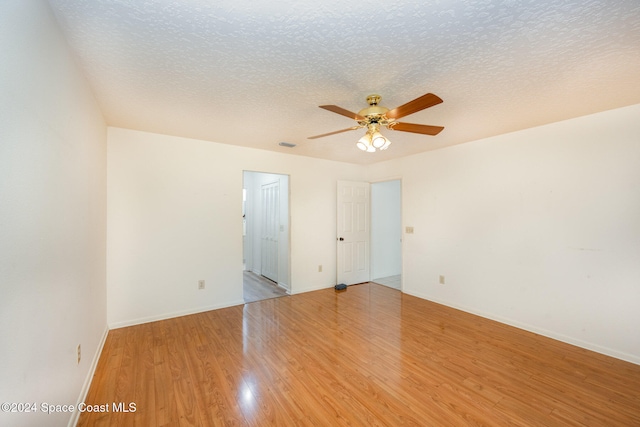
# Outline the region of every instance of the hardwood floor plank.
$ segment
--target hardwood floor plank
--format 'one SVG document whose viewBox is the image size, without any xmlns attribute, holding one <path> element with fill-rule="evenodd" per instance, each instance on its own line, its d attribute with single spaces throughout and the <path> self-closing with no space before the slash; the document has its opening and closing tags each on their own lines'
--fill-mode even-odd
<svg viewBox="0 0 640 427">
<path fill-rule="evenodd" d="M 176 425 L 179 419 L 175 394 L 172 382 L 172 376 L 167 345 L 166 340 L 165 331 L 170 325 L 172 321 L 159 321 L 152 324 L 154 336 L 153 353 L 155 381 L 154 396 L 156 419 L 157 426 L 165 426 Z M 147 402 L 136 402 L 137 406 L 147 407 Z"/>
<path fill-rule="evenodd" d="M 111 401 L 105 400 L 104 396 L 115 396 L 115 390 L 117 386 L 117 378 L 121 364 L 122 358 L 123 341 L 126 331 L 124 329 L 109 332 L 97 365 L 90 389 L 85 400 L 86 404 L 92 407 L 95 405 L 111 405 Z M 88 426 L 109 426 L 112 419 L 110 413 L 100 412 L 83 412 L 79 418 L 77 425 L 81 427 Z"/>
<path fill-rule="evenodd" d="M 136 402 L 136 413 L 82 413 L 79 425 L 144 426 L 386 426 L 395 425 L 580 426 L 621 426 L 640 425 L 640 366 L 615 359 L 404 294 L 388 287 L 374 284 L 351 286 L 344 293 L 327 289 L 110 331 L 87 398 L 87 403 Z"/>
<path fill-rule="evenodd" d="M 134 426 L 148 426 L 157 425 L 156 414 L 155 395 L 156 383 L 154 353 L 154 329 L 152 324 L 145 324 L 133 329 L 135 331 L 133 344 L 138 350 L 137 356 L 139 367 L 136 371 L 134 396 L 132 400 L 133 403 L 139 402 L 144 404 L 139 408 L 136 406 L 135 410 L 139 413 L 134 417 L 128 417 L 135 421 Z M 132 402 L 125 402 L 127 406 Z"/>
</svg>

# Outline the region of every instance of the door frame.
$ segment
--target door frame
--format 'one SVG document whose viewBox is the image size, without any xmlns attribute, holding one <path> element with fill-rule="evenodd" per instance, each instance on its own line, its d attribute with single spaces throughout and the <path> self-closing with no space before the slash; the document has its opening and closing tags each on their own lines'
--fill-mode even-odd
<svg viewBox="0 0 640 427">
<path fill-rule="evenodd" d="M 399 195 L 399 202 L 400 218 L 398 226 L 399 230 L 400 242 L 400 290 L 403 290 L 404 276 L 404 230 L 403 223 L 404 225 L 403 206 L 403 178 L 399 176 L 397 177 L 389 177 L 384 179 L 372 181 L 370 182 L 371 186 L 382 183 L 398 181 L 400 186 Z M 372 238 L 371 245 L 371 258 L 373 258 L 373 253 L 374 243 Z M 374 230 L 374 225 L 372 220 L 371 229 L 372 234 Z M 371 215 L 373 216 L 374 207 L 372 202 Z M 373 190 L 371 198 L 373 201 Z M 371 279 L 375 279 L 372 276 Z"/>
<path fill-rule="evenodd" d="M 365 181 L 338 180 L 336 184 L 336 282 L 350 285 L 370 281 L 370 262 L 371 254 L 370 250 L 371 232 L 370 228 L 371 214 L 370 208 L 371 204 L 370 190 L 371 184 Z M 355 191 L 346 192 L 350 189 Z"/>
<path fill-rule="evenodd" d="M 395 181 L 399 181 L 400 185 L 400 199 L 399 203 L 400 215 L 400 243 L 401 273 L 400 290 L 404 290 L 404 240 L 403 235 L 404 227 L 403 192 L 403 180 L 401 176 L 391 176 L 383 179 L 366 181 L 355 181 L 369 184 L 369 239 L 370 246 L 368 251 L 369 261 L 368 280 L 371 280 L 371 273 L 372 249 L 371 236 L 373 229 L 371 222 L 371 217 L 373 213 L 373 209 L 371 203 L 372 198 L 371 193 L 371 186 L 380 183 Z M 340 242 L 336 241 L 336 283 L 339 283 L 339 250 L 338 246 Z M 340 233 L 338 227 L 338 223 L 336 223 L 336 235 L 338 241 Z M 338 207 L 336 205 L 336 220 L 339 214 Z M 336 194 L 339 189 L 336 184 Z M 336 204 L 338 199 L 338 194 L 336 195 Z M 337 180 L 340 181 L 350 181 L 348 180 Z"/>
<path fill-rule="evenodd" d="M 242 239 L 243 249 L 243 257 L 246 262 L 246 269 L 259 273 L 261 272 L 256 263 L 261 262 L 258 248 L 260 243 L 256 244 L 256 235 L 259 242 L 259 233 L 256 233 L 256 228 L 260 228 L 261 215 L 256 213 L 256 204 L 261 203 L 255 199 L 259 196 L 261 185 L 246 180 L 264 179 L 265 184 L 270 178 L 278 177 L 280 184 L 279 196 L 280 202 L 279 248 L 278 285 L 285 290 L 288 294 L 292 293 L 293 285 L 291 281 L 291 194 L 291 175 L 282 173 L 247 170 L 243 170 L 242 188 L 247 194 L 243 212 L 244 223 Z"/>
</svg>

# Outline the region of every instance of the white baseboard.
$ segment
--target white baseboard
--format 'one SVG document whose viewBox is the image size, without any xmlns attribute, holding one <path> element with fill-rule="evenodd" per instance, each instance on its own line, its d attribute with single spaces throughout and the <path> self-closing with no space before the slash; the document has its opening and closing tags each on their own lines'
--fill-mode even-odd
<svg viewBox="0 0 640 427">
<path fill-rule="evenodd" d="M 530 332 L 573 345 L 618 359 L 640 365 L 640 357 L 588 342 L 575 338 L 520 322 L 483 312 L 467 307 L 457 305 L 422 294 L 404 291 L 403 292 L 416 297 L 427 300 L 456 309 L 485 318 L 492 320 Z"/>
<path fill-rule="evenodd" d="M 277 286 L 281 288 L 287 292 L 287 294 L 290 294 L 290 289 L 287 283 L 279 282 L 278 281 Z"/>
<path fill-rule="evenodd" d="M 109 323 L 109 329 L 115 329 L 147 323 L 162 320 L 209 311 L 244 304 L 244 300 L 240 300 L 238 301 L 233 301 L 229 303 L 211 306 L 197 308 L 195 309 L 177 312 L 167 313 L 155 316 L 152 316 L 124 321 Z"/>
<path fill-rule="evenodd" d="M 82 387 L 77 401 L 75 407 L 76 408 L 85 400 L 91 385 L 92 380 L 96 370 L 98 362 L 108 334 L 109 328 L 105 328 L 103 335 L 96 351 L 92 359 L 90 368 L 88 372 Z M 75 427 L 79 419 L 80 414 L 81 413 L 77 410 L 73 412 L 68 424 L 68 427 Z"/>
</svg>

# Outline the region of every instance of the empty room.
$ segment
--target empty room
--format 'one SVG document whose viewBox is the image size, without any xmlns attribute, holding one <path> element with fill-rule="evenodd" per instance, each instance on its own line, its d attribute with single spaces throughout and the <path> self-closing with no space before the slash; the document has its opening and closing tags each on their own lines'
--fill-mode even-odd
<svg viewBox="0 0 640 427">
<path fill-rule="evenodd" d="M 0 2 L 0 420 L 1 426 L 334 426 L 631 426 L 640 424 L 640 4 L 636 0 L 590 1 L 340 1 L 7 0 Z"/>
</svg>

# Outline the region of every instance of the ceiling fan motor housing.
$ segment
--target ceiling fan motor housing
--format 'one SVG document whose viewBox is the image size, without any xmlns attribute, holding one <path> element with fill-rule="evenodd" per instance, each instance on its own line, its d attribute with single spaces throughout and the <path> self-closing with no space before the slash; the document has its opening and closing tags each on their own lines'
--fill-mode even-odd
<svg viewBox="0 0 640 427">
<path fill-rule="evenodd" d="M 379 123 L 386 126 L 387 122 L 385 115 L 389 110 L 388 108 L 378 105 L 381 99 L 380 95 L 372 94 L 367 97 L 367 101 L 370 106 L 366 108 L 359 111 L 358 115 L 366 119 L 363 121 L 359 121 L 359 125 L 366 126 L 373 123 Z"/>
</svg>

